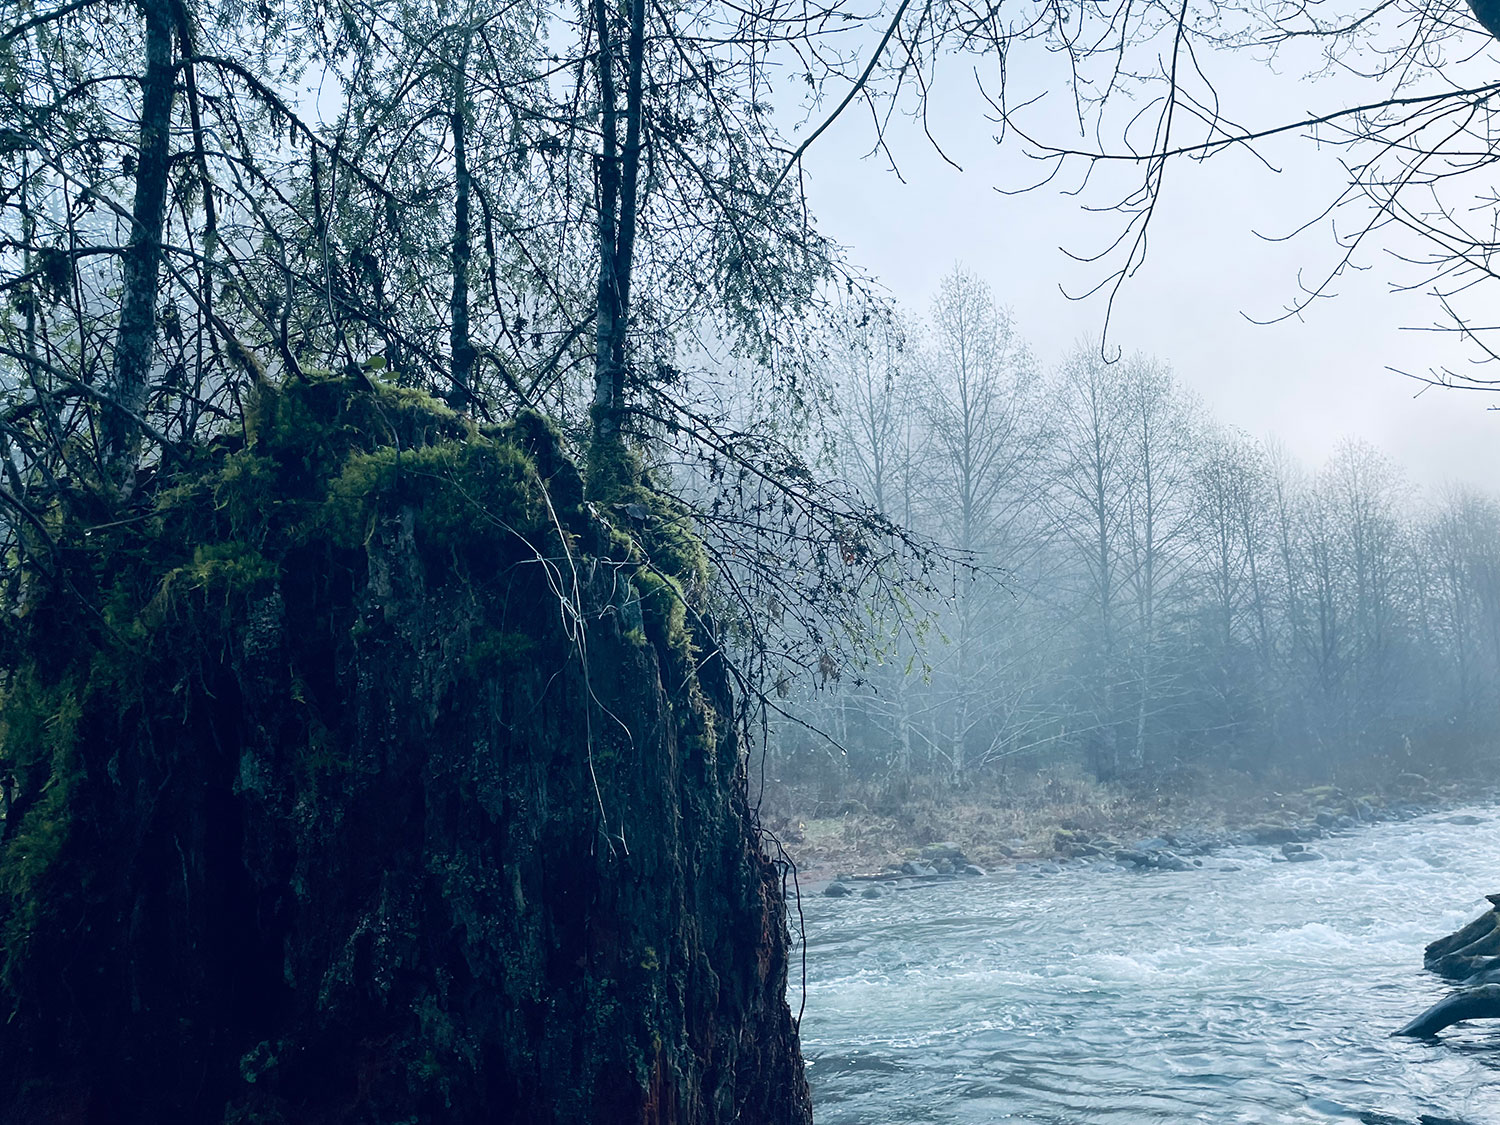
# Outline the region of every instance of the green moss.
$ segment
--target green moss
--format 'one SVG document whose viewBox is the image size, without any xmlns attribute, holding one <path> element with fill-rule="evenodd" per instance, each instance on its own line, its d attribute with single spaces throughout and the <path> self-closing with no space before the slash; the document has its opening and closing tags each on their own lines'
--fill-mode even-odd
<svg viewBox="0 0 1500 1125">
<path fill-rule="evenodd" d="M 536 640 L 528 634 L 510 631 L 495 630 L 484 634 L 473 641 L 466 656 L 466 663 L 471 673 L 479 676 L 511 673 L 524 666 L 538 647 Z"/>
<path fill-rule="evenodd" d="M 0 983 L 10 988 L 27 959 L 31 944 L 58 895 L 82 890 L 52 886 L 69 841 L 73 814 L 71 796 L 83 772 L 76 742 L 83 709 L 73 683 L 43 686 L 26 673 L 16 676 L 0 703 L 0 775 L 13 779 L 20 798 L 34 797 L 29 807 L 8 806 L 7 817 L 21 813 L 21 820 L 4 845 L 0 858 Z"/>
<path fill-rule="evenodd" d="M 249 408 L 248 439 L 196 448 L 183 466 L 163 471 L 149 510 L 85 525 L 60 507 L 42 516 L 69 550 L 67 580 L 48 587 L 38 575 L 27 618 L 6 624 L 26 658 L 5 668 L 0 777 L 15 777 L 14 824 L 0 850 L 0 984 L 17 978 L 56 905 L 83 892 L 85 864 L 69 858 L 76 824 L 99 825 L 120 796 L 110 779 L 112 748 L 181 728 L 188 703 L 252 645 L 261 604 L 295 587 L 360 589 L 369 579 L 375 536 L 409 531 L 430 584 L 448 584 L 466 596 L 500 587 L 496 574 L 531 566 L 584 573 L 589 557 L 610 559 L 620 578 L 612 586 L 628 642 L 652 646 L 671 669 L 684 750 L 711 754 L 714 733 L 702 718 L 693 674 L 694 643 L 686 607 L 705 590 L 710 568 L 686 510 L 661 494 L 636 456 L 622 445 L 590 463 L 588 493 L 555 428 L 533 413 L 481 432 L 435 399 L 359 375 L 304 377 L 258 391 Z M 290 799 L 311 808 L 358 769 L 315 684 L 278 656 L 290 700 L 275 736 Z M 472 629 L 455 640 L 452 691 L 467 691 L 553 658 L 525 628 L 529 605 L 514 620 L 476 608 Z M 348 638 L 375 626 L 360 617 L 292 621 L 289 632 Z M 463 1069 L 464 1046 L 455 1042 L 435 1053 L 430 1081 L 441 1087 Z M 597 998 L 603 1023 L 614 1020 L 606 982 Z M 440 1013 L 423 1012 L 433 1042 L 442 1039 Z M 614 747 L 600 745 L 598 766 L 615 769 Z"/>
<path fill-rule="evenodd" d="M 638 455 L 620 440 L 594 441 L 589 450 L 587 496 L 614 527 L 612 554 L 636 562 L 631 581 L 639 595 L 644 635 L 659 648 L 686 662 L 694 651 L 685 607 L 704 596 L 710 581 L 710 564 L 688 509 L 659 486 Z"/>
<path fill-rule="evenodd" d="M 260 389 L 247 415 L 251 446 L 285 469 L 284 482 L 312 485 L 333 475 L 352 452 L 378 449 L 413 450 L 441 442 L 462 440 L 472 431 L 468 423 L 443 403 L 421 392 L 387 383 L 366 373 L 290 379 L 279 386 Z"/>
<path fill-rule="evenodd" d="M 548 548 L 564 526 L 556 519 L 533 466 L 519 450 L 476 437 L 462 443 L 447 443 L 404 452 L 391 448 L 352 453 L 328 486 L 320 523 L 335 544 L 348 549 L 363 548 L 369 540 L 377 519 L 405 508 L 413 510 L 418 546 L 434 560 L 481 562 L 517 539 L 537 547 Z"/>
<path fill-rule="evenodd" d="M 692 650 L 692 639 L 687 627 L 685 595 L 677 580 L 650 567 L 640 566 L 631 580 L 638 593 L 646 636 L 659 648 L 672 653 L 683 659 L 690 659 Z"/>
<path fill-rule="evenodd" d="M 194 548 L 192 563 L 168 572 L 162 585 L 186 582 L 191 588 L 234 594 L 262 589 L 280 575 L 279 567 L 257 550 L 239 541 L 201 545 Z"/>
</svg>

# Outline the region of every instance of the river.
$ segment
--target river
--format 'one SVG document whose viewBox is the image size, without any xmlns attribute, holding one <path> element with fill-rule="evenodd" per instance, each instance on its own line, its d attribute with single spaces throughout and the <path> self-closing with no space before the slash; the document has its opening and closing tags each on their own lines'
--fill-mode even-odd
<svg viewBox="0 0 1500 1125">
<path fill-rule="evenodd" d="M 902 890 L 877 899 L 805 897 L 807 990 L 802 1035 L 818 1125 L 938 1122 L 959 1123 L 1320 1122 L 1500 1124 L 1500 1022 L 1453 1027 L 1436 1042 L 1389 1038 L 1389 1033 L 1446 993 L 1444 983 L 1421 969 L 1422 946 L 1488 909 L 1482 894 L 1500 890 L 1500 809 L 1474 808 L 1364 828 L 1310 845 L 1327 858 L 1310 864 L 1273 863 L 1273 848 L 1226 848 L 1190 872 L 1138 872 L 1104 862 L 1041 875 L 1017 871 Z M 1481 816 L 1478 826 L 1449 823 L 1455 813 Z M 790 1000 L 796 1013 L 801 991 L 794 979 Z"/>
</svg>

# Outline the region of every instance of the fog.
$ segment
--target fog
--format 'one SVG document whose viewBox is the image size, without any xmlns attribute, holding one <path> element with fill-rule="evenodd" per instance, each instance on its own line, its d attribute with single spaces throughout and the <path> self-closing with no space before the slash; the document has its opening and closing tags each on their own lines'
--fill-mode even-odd
<svg viewBox="0 0 1500 1125">
<path fill-rule="evenodd" d="M 1395 457 L 1414 481 L 1432 486 L 1451 480 L 1483 487 L 1500 478 L 1500 449 L 1486 395 L 1431 391 L 1399 373 L 1423 375 L 1438 367 L 1473 370 L 1474 348 L 1432 328 L 1440 311 L 1424 290 L 1397 292 L 1422 276 L 1393 255 L 1420 249 L 1410 234 L 1386 233 L 1361 252 L 1334 292 L 1300 316 L 1269 325 L 1298 297 L 1298 287 L 1335 263 L 1337 246 L 1328 220 L 1287 241 L 1275 241 L 1314 221 L 1347 183 L 1339 151 L 1298 135 L 1260 146 L 1268 164 L 1240 150 L 1172 166 L 1153 224 L 1146 264 L 1122 288 L 1110 321 L 1110 339 L 1126 350 L 1145 349 L 1171 364 L 1184 384 L 1198 392 L 1221 421 L 1260 437 L 1277 436 L 1305 461 L 1320 463 L 1346 438 L 1367 440 Z M 809 199 L 822 227 L 906 307 L 921 308 L 957 261 L 986 279 L 1044 362 L 1054 364 L 1079 337 L 1104 331 L 1107 295 L 1070 301 L 1100 283 L 1105 269 L 1070 257 L 1098 252 L 1121 228 L 1120 216 L 1085 211 L 1096 199 L 1066 194 L 1079 178 L 1065 178 L 1024 194 L 1002 194 L 1037 182 L 1045 172 L 1013 134 L 998 145 L 996 127 L 966 65 L 951 60 L 936 86 L 928 126 L 958 170 L 942 158 L 913 119 L 897 117 L 886 137 L 898 167 L 871 149 L 870 119 L 848 114 L 807 155 Z M 1312 108 L 1347 105 L 1370 91 L 1347 81 L 1304 79 L 1290 62 L 1276 69 L 1220 58 L 1226 103 L 1251 102 L 1265 121 L 1296 121 Z M 1066 135 L 1065 93 L 1058 89 L 1041 119 Z M 1061 82 L 1060 60 L 1041 60 L 1053 82 Z"/>
</svg>

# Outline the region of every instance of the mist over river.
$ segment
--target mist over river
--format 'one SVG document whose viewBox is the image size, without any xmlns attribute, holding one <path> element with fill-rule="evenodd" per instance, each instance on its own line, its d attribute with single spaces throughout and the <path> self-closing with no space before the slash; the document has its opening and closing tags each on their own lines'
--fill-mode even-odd
<svg viewBox="0 0 1500 1125">
<path fill-rule="evenodd" d="M 1326 860 L 1310 863 L 1273 862 L 1274 848 L 1229 848 L 1204 858 L 1202 870 L 1136 872 L 1109 862 L 1074 866 L 1046 876 L 1020 870 L 898 891 L 877 899 L 804 897 L 808 986 L 802 1033 L 819 1125 L 937 1122 L 950 1123 L 1323 1122 L 1414 1123 L 1423 1118 L 1500 1125 L 1500 1020 L 1459 1025 L 1432 1041 L 1389 1038 L 1391 1032 L 1448 992 L 1448 985 L 1421 969 L 1423 947 L 1489 908 L 1482 894 L 1500 890 L 1500 809 L 1471 808 L 1360 829 L 1313 844 Z M 1483 818 L 1477 825 L 1450 822 L 1459 813 Z M 793 1012 L 800 1003 L 794 960 Z"/>
</svg>

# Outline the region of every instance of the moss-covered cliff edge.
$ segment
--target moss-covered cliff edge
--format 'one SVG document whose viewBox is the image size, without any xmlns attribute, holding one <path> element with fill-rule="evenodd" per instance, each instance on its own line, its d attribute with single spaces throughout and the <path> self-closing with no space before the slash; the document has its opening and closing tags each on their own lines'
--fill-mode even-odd
<svg viewBox="0 0 1500 1125">
<path fill-rule="evenodd" d="M 0 858 L 0 1120 L 36 1122 L 799 1122 L 811 1113 L 785 996 L 787 946 L 779 882 L 750 829 L 725 668 L 685 623 L 675 588 L 692 552 L 659 529 L 650 571 L 618 531 L 585 503 L 579 478 L 538 419 L 481 434 L 431 401 L 352 378 L 296 382 L 261 395 L 247 440 L 203 449 L 161 475 L 132 512 L 92 512 L 82 500 L 52 513 L 52 573 L 33 575 L 22 614 L 4 626 L 0 769 L 6 812 Z"/>
</svg>

